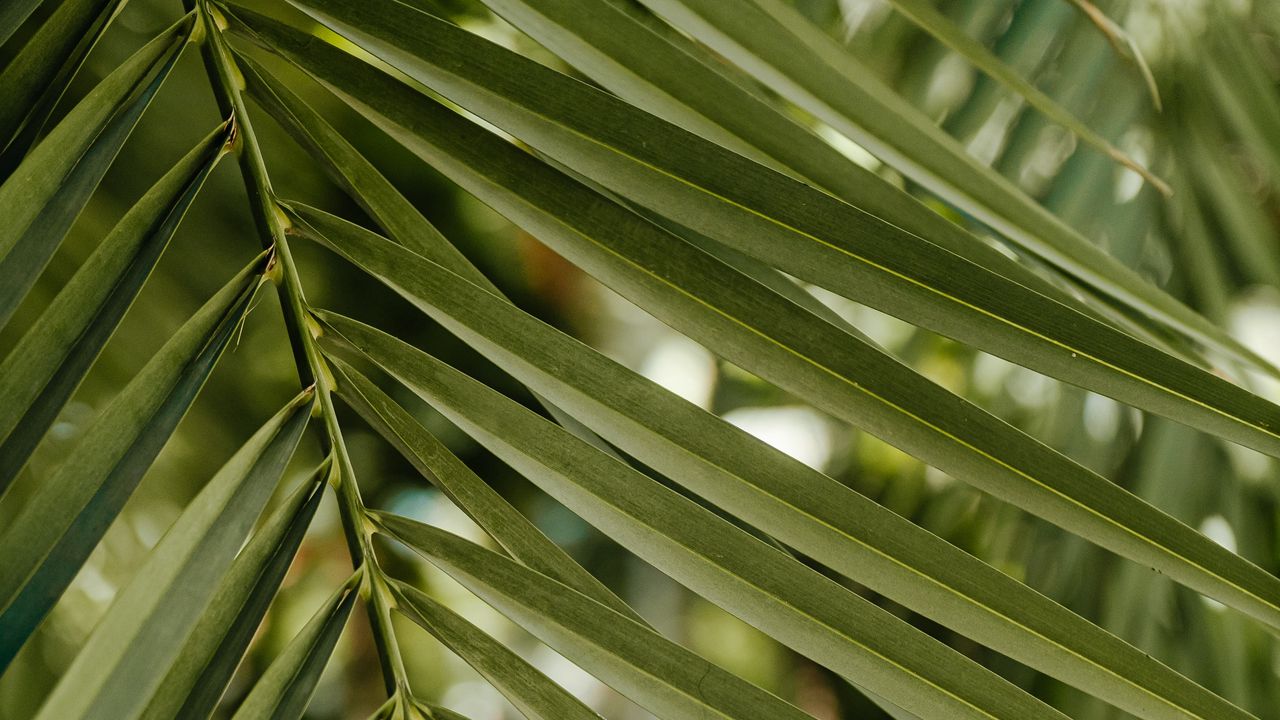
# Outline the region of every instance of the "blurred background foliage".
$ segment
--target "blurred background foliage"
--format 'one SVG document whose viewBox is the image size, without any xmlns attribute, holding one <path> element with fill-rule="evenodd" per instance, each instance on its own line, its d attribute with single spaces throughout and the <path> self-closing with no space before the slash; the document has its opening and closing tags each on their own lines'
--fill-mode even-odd
<svg viewBox="0 0 1280 720">
<path fill-rule="evenodd" d="M 1280 362 L 1280 2 L 1268 0 L 1117 0 L 1096 5 L 1131 34 L 1154 71 L 1163 108 L 1158 111 L 1138 69 L 1069 0 L 937 0 L 940 10 L 1052 97 L 1174 185 L 1168 199 L 1047 120 L 879 0 L 795 0 L 798 7 L 966 146 L 1110 253 L 1234 333 L 1272 362 Z M 315 85 L 298 78 L 294 89 L 325 115 L 518 305 L 1054 598 L 1261 718 L 1280 718 L 1280 646 L 1265 628 L 958 482 L 871 437 L 857 433 L 705 350 L 606 289 L 422 164 Z M 952 342 L 829 294 L 814 292 L 921 373 L 1127 488 L 1273 573 L 1280 569 L 1275 462 Z M 268 293 L 126 509 L 51 616 L 0 683 L 0 718 L 30 717 L 111 600 L 201 484 L 263 420 L 295 393 L 296 374 L 276 302 Z M 638 561 L 533 487 L 411 396 L 397 395 L 464 460 L 665 634 L 821 718 L 875 718 L 881 712 L 848 685 Z M 18 500 L 54 466 L 105 402 L 179 324 L 259 247 L 237 169 L 228 161 L 218 168 L 131 312 L 13 490 Z M 157 177 L 211 126 L 218 113 L 198 53 L 188 51 L 14 322 L 0 334 L 0 348 L 11 347 L 97 242 Z M 307 292 L 317 305 L 380 319 L 380 326 L 533 406 L 527 392 L 385 288 L 308 243 L 296 248 Z M 235 698 L 351 570 L 337 516 L 328 497 L 229 695 Z M 484 544 L 488 539 L 352 413 L 346 413 L 347 438 L 368 504 L 438 525 Z M 399 577 L 413 578 L 610 718 L 642 718 L 647 714 L 540 644 L 440 573 L 393 550 L 388 555 Z M 396 618 L 417 694 L 479 720 L 518 717 L 498 693 L 427 634 Z M 363 621 L 355 621 L 345 634 L 307 715 L 316 718 L 363 717 L 384 700 L 373 644 Z M 279 193 L 360 220 L 361 212 L 273 122 L 256 123 Z M 90 56 L 63 108 L 182 12 L 177 0 L 132 0 Z M 865 593 L 1075 718 L 1106 718 L 1121 712 Z M 567 73 L 573 70 L 471 0 L 413 0 L 415 4 Z M 914 187 L 839 134 L 807 119 L 838 150 L 908 189 L 957 222 L 981 228 Z M 304 444 L 296 473 L 319 461 L 319 447 Z M 1280 400 L 1280 387 L 1255 380 L 1253 390 Z M 0 506 L 0 525 L 18 503 Z"/>
</svg>

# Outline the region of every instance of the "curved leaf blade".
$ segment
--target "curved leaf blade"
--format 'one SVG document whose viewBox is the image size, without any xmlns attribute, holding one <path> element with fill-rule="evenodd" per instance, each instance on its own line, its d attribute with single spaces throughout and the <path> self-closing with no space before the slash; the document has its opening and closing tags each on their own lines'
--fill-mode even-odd
<svg viewBox="0 0 1280 720">
<path fill-rule="evenodd" d="M 673 32 L 661 33 L 653 26 L 662 22 L 649 19 L 627 2 L 618 0 L 483 0 L 489 8 L 625 100 L 680 127 L 764 164 L 787 173 L 786 168 L 860 209 L 1065 304 L 1087 311 L 1074 297 L 930 209 L 903 190 L 835 152 L 827 142 L 723 71 L 723 66 Z M 334 3 L 298 0 L 307 7 L 349 18 Z"/>
<path fill-rule="evenodd" d="M 901 172 L 1008 237 L 1013 242 L 1111 298 L 1190 337 L 1220 349 L 1273 374 L 1277 371 L 1218 327 L 1157 288 L 1074 231 L 994 171 L 970 158 L 962 147 L 879 81 L 843 48 L 794 9 L 777 0 L 756 0 L 729 4 L 711 0 L 643 0 L 646 5 L 789 99 L 872 151 Z"/>
<path fill-rule="evenodd" d="M 219 586 L 219 582 L 266 505 L 297 446 L 309 416 L 315 391 L 309 390 L 294 399 L 257 431 L 201 490 L 158 543 L 132 581 L 115 600 L 41 708 L 37 719 L 106 718 L 136 718 L 153 691 L 158 688 Z"/>
<path fill-rule="evenodd" d="M 322 166 L 347 193 L 400 244 L 497 294 L 501 294 L 498 288 L 473 265 L 364 157 L 316 112 L 251 58 L 237 54 L 237 60 L 249 91 Z M 560 423 L 603 449 L 609 448 L 572 417 L 552 405 L 543 403 Z"/>
<path fill-rule="evenodd" d="M 337 392 L 348 404 L 408 461 L 518 561 L 569 586 L 624 615 L 639 620 L 631 608 L 548 538 L 451 452 L 423 426 L 367 378 L 339 359 L 331 358 L 333 372 L 338 381 Z"/>
<path fill-rule="evenodd" d="M 1221 701 L 1072 614 L 845 487 L 762 444 L 737 429 L 666 392 L 515 309 L 498 305 L 478 288 L 400 249 L 382 262 L 375 257 L 392 244 L 353 227 L 321 225 L 320 232 L 388 280 L 388 284 L 524 382 L 562 404 L 623 450 L 789 545 L 892 598 L 1050 674 L 1086 684 L 1090 691 L 1124 706 L 1139 708 L 1179 687 L 1177 704 L 1190 708 L 1219 708 Z M 341 336 L 368 353 L 379 335 L 360 325 L 325 313 L 321 318 Z M 413 370 L 412 361 L 391 365 L 384 354 L 374 358 L 404 381 Z M 337 238 L 343 231 L 369 239 Z M 298 220 L 299 228 L 311 227 L 311 221 Z"/>
<path fill-rule="evenodd" d="M 34 33 L 21 50 L 0 72 L 0 144 L 6 160 L 24 151 L 21 140 L 12 140 L 25 123 L 27 137 L 33 137 L 72 77 L 113 16 L 123 4 L 123 0 L 68 0 L 58 4 L 52 13 Z M 23 13 L 23 8 L 15 8 L 18 15 Z"/>
<path fill-rule="evenodd" d="M 11 0 L 0 7 L 0 46 L 4 45 L 9 39 L 23 24 L 39 5 L 41 0 Z"/>
<path fill-rule="evenodd" d="M 366 328 L 360 339 L 368 355 L 398 376 L 454 423 L 557 500 L 647 562 L 786 645 L 913 712 L 964 717 L 1057 717 L 1055 713 L 962 657 L 884 611 L 645 476 L 445 364 L 398 341 Z M 759 701 L 722 707 L 719 711 L 730 717 L 757 717 Z M 355 323 L 346 322 L 340 332 L 356 332 Z M 778 716 L 775 708 L 760 717 Z"/>
<path fill-rule="evenodd" d="M 190 14 L 148 43 L 92 90 L 24 160 L 0 187 L 0 205 L 7 219 L 0 227 L 0 327 L 6 324 L 80 213 L 140 117 L 168 75 L 189 38 L 193 22 Z"/>
<path fill-rule="evenodd" d="M 489 286 L 489 281 L 353 146 L 317 112 L 253 59 L 237 53 L 236 60 L 246 82 L 246 90 L 322 167 L 330 177 L 398 242 L 417 253 L 443 265 L 477 283 Z"/>
<path fill-rule="evenodd" d="M 211 716 L 279 588 L 295 556 L 322 497 L 329 465 L 326 461 L 306 481 L 294 491 L 250 540 L 225 575 L 216 597 L 203 614 L 179 656 L 141 716 L 145 720 L 168 720 L 175 717 L 203 719 Z"/>
<path fill-rule="evenodd" d="M 352 20 L 347 0 L 308 0 L 308 4 L 344 13 L 342 22 L 316 12 L 323 20 L 411 74 L 602 185 L 692 229 L 792 275 L 1044 373 L 1270 454 L 1280 456 L 1280 408 L 1213 374 L 1181 360 L 1020 284 L 868 215 L 840 201 L 636 111 L 617 100 L 404 5 L 381 20 L 368 13 Z M 525 155 L 400 83 L 332 47 L 247 14 L 255 32 L 342 94 L 403 144 L 547 242 L 556 229 L 542 231 L 522 208 L 529 201 L 556 206 L 540 183 L 571 183 Z"/>
<path fill-rule="evenodd" d="M 357 594 L 356 585 L 362 573 L 358 572 L 329 599 L 272 663 L 250 692 L 233 716 L 233 720 L 256 720 L 270 717 L 274 720 L 296 720 L 302 716 L 315 690 L 316 685 L 351 612 Z"/>
<path fill-rule="evenodd" d="M 0 496 L 4 493 L 76 388 L 136 297 L 207 177 L 226 150 L 231 127 L 224 125 L 198 144 L 174 165 L 129 211 L 100 244 L 0 364 Z"/>
<path fill-rule="evenodd" d="M 0 669 L 6 666 L 61 595 L 124 504 L 200 390 L 245 313 L 258 286 L 265 255 L 258 258 L 217 293 L 179 329 L 106 408 L 62 464 L 35 490 L 9 526 L 0 533 Z"/>
<path fill-rule="evenodd" d="M 444 531 L 397 516 L 375 512 L 374 521 L 382 529 L 455 578 L 474 593 L 565 656 L 660 717 L 781 718 L 808 719 L 805 713 L 727 672 L 642 625 L 619 615 L 553 580 Z M 781 556 L 761 545 L 762 551 Z"/>
<path fill-rule="evenodd" d="M 1139 563 L 1143 563 L 1274 626 L 1280 626 L 1280 581 L 1138 498 L 928 380 L 879 351 L 780 298 L 675 237 L 661 231 L 508 144 L 468 132 L 464 123 L 451 126 L 447 149 L 433 155 L 434 164 L 575 263 L 672 326 L 730 360 L 849 423 L 870 432 L 947 473 Z M 354 260 L 346 240 L 355 240 L 360 261 L 381 265 L 369 270 L 397 289 L 418 285 L 403 279 L 403 269 L 383 265 L 396 251 L 370 233 L 342 232 L 345 224 L 317 211 L 298 207 L 299 222 L 338 230 L 335 247 Z M 424 262 L 415 256 L 404 259 L 407 266 Z"/>
<path fill-rule="evenodd" d="M 397 610 L 434 636 L 477 671 L 507 698 L 529 720 L 556 720 L 565 719 L 598 720 L 600 716 L 588 708 L 566 691 L 502 644 L 447 608 L 410 586 L 392 580 L 391 587 Z"/>
</svg>

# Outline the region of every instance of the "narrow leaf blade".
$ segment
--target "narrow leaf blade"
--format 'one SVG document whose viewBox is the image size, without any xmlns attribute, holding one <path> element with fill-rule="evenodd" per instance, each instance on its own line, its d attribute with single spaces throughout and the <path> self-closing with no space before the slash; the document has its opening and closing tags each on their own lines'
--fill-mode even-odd
<svg viewBox="0 0 1280 720">
<path fill-rule="evenodd" d="M 397 516 L 378 513 L 373 517 L 380 528 L 440 567 L 481 598 L 571 660 L 660 717 L 785 718 L 800 720 L 808 715 L 657 634 L 652 629 L 624 617 L 549 578 L 444 531 Z"/>
<path fill-rule="evenodd" d="M 315 392 L 308 390 L 276 414 L 220 469 L 157 544 L 131 583 L 121 591 L 36 716 L 43 719 L 98 718 L 134 718 L 144 707 L 149 696 L 157 688 L 214 595 L 221 578 L 265 506 L 295 450 L 308 419 Z"/>
<path fill-rule="evenodd" d="M 331 654 L 350 614 L 357 594 L 355 585 L 361 574 L 357 573 L 328 600 L 275 660 L 257 682 L 233 716 L 233 720 L 256 720 L 260 718 L 271 718 L 275 720 L 296 720 L 302 716 L 314 692 L 321 673 Z"/>
<path fill-rule="evenodd" d="M 0 228 L 0 328 L 6 324 L 65 236 L 142 114 L 167 77 L 189 38 L 193 23 L 189 15 L 143 47 L 87 95 L 0 186 L 0 203 L 7 220 Z"/>
<path fill-rule="evenodd" d="M 871 502 L 668 393 L 510 307 L 486 299 L 486 293 L 423 260 L 413 261 L 405 251 L 391 249 L 396 259 L 374 260 L 393 244 L 349 226 L 329 224 L 321 232 L 382 277 L 395 277 L 389 284 L 521 380 L 563 404 L 621 448 L 689 488 L 790 545 L 917 610 L 949 624 L 1025 662 L 1064 678 L 1088 678 L 1090 690 L 1125 706 L 1142 707 L 1149 701 L 1152 683 L 1181 686 L 1180 704 L 1214 707 L 1222 702 L 1157 664 L 1148 662 L 1141 674 L 1114 660 L 1118 652 L 1139 663 L 1141 654 Z M 338 335 L 369 351 L 368 330 L 346 320 Z M 368 237 L 367 243 L 333 238 L 349 233 Z M 403 380 L 411 365 L 398 364 L 395 373 Z M 1037 634 L 1027 637 L 1019 624 L 1037 628 Z M 1134 688 L 1126 678 L 1136 674 L 1142 687 Z M 339 322 L 332 315 L 323 316 L 331 326 Z M 1053 623 L 1035 620 L 1053 614 Z"/>
<path fill-rule="evenodd" d="M 367 378 L 341 360 L 333 358 L 333 370 L 338 382 L 338 392 L 383 438 L 393 445 L 415 468 L 435 485 L 518 561 L 575 589 L 622 614 L 640 620 L 630 607 L 565 553 L 452 453 L 424 427 Z"/>
<path fill-rule="evenodd" d="M 887 613 L 649 478 L 448 366 L 389 337 L 365 333 L 364 346 L 375 361 L 389 367 L 448 418 L 553 497 L 648 562 L 792 648 L 854 681 L 920 712 L 952 712 L 964 717 L 984 713 L 1053 717 L 1055 713 Z M 731 717 L 755 717 L 760 711 L 757 700 L 744 704 L 726 703 L 717 710 Z"/>
<path fill-rule="evenodd" d="M 216 598 L 205 611 L 183 650 L 141 716 L 142 720 L 166 720 L 175 717 L 204 719 L 211 716 L 278 590 L 295 556 L 323 495 L 328 468 L 326 462 L 294 491 L 249 542 L 225 576 Z"/>
<path fill-rule="evenodd" d="M 100 244 L 0 364 L 0 495 L 5 491 L 76 388 L 140 290 L 210 172 L 225 152 L 229 129 L 225 124 L 191 150 L 137 202 Z"/>
<path fill-rule="evenodd" d="M 529 720 L 552 720 L 567 719 L 592 720 L 600 717 L 562 688 L 510 650 L 463 618 L 419 591 L 396 581 L 392 586 L 397 609 L 435 637 L 471 666 L 504 695 Z"/>
<path fill-rule="evenodd" d="M 266 257 L 258 258 L 210 299 L 161 349 L 107 407 L 72 452 L 23 505 L 14 521 L 0 533 L 0 668 L 5 667 L 60 596 L 124 504 L 199 391 L 248 308 Z"/>
</svg>

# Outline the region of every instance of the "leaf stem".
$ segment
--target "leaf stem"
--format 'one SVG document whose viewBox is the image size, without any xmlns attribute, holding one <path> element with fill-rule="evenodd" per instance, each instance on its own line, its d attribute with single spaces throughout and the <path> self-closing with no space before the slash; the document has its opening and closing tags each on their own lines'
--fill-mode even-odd
<svg viewBox="0 0 1280 720">
<path fill-rule="evenodd" d="M 301 385 L 314 385 L 326 432 L 320 437 L 324 450 L 336 459 L 329 478 L 338 499 L 340 517 L 353 565 L 366 570 L 361 586 L 387 692 L 408 691 L 407 675 L 392 626 L 385 580 L 372 543 L 372 535 L 365 520 L 365 510 L 332 398 L 334 381 L 315 341 L 320 329 L 311 319 L 297 267 L 288 244 L 290 223 L 274 197 L 266 164 L 243 97 L 243 79 L 222 31 L 225 26 L 221 14 L 205 0 L 184 0 L 185 5 L 196 7 L 205 31 L 204 60 L 215 96 L 223 114 L 232 118 L 239 164 L 251 210 L 263 247 L 274 251 L 267 274 L 275 281 Z"/>
</svg>

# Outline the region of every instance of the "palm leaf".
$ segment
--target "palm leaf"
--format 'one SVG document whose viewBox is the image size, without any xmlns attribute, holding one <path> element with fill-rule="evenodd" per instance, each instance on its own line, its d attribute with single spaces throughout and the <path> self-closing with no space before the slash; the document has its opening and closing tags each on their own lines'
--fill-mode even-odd
<svg viewBox="0 0 1280 720">
<path fill-rule="evenodd" d="M 201 141 L 147 192 L 104 239 L 0 365 L 0 478 L 0 495 L 5 491 L 76 388 L 134 300 L 212 169 L 223 155 L 230 138 L 230 127 L 226 124 Z"/>
<path fill-rule="evenodd" d="M 431 561 L 498 610 L 527 629 L 562 654 L 660 717 L 781 718 L 807 718 L 804 713 L 669 641 L 647 627 L 629 619 L 555 581 L 442 530 L 393 515 L 378 514 L 373 517 L 379 527 Z"/>
<path fill-rule="evenodd" d="M 13 0 L 0 7 L 0 46 L 3 46 L 40 4 L 40 0 Z"/>
<path fill-rule="evenodd" d="M 1226 330 L 1252 340 L 1273 302 L 1242 288 L 1280 279 L 1272 227 L 1279 153 L 1268 146 L 1278 100 L 1266 42 L 1280 15 L 1266 3 L 1151 8 L 1075 0 L 850 3 L 770 0 L 481 0 L 472 7 L 421 1 L 267 0 L 251 11 L 212 0 L 181 0 L 187 15 L 149 41 L 157 8 L 115 0 L 0 2 L 0 337 L 0 611 L 0 705 L 38 718 L 304 717 L 359 595 L 369 614 L 342 682 L 362 691 L 376 663 L 386 699 L 349 694 L 342 709 L 386 720 L 462 717 L 430 704 L 454 677 L 421 676 L 422 648 L 405 642 L 394 611 L 425 628 L 530 717 L 596 717 L 541 660 L 525 660 L 440 601 L 391 577 L 403 562 L 376 534 L 407 545 L 573 663 L 660 717 L 805 718 L 804 712 L 731 672 L 803 670 L 777 686 L 815 716 L 868 712 L 904 720 L 1134 716 L 1149 720 L 1271 717 L 1274 679 L 1267 660 L 1280 620 L 1270 470 L 1250 450 L 1280 458 L 1280 408 L 1253 381 L 1280 372 Z M 68 629 L 119 573 L 115 526 L 147 541 L 148 507 L 120 516 L 133 495 L 270 279 L 275 286 L 301 393 L 254 434 L 237 423 L 274 412 L 280 345 L 224 368 L 246 393 L 199 403 L 201 443 L 166 450 L 176 468 L 216 434 L 249 439 L 195 495 L 55 680 Z M 219 707 L 256 634 L 274 634 L 297 603 L 274 599 L 309 533 L 342 534 L 354 573 L 256 679 Z M 110 340 L 123 322 L 179 328 L 103 408 L 52 469 L 15 483 L 47 432 L 51 452 L 85 377 L 110 378 L 134 347 Z M 266 251 L 195 312 L 130 307 L 175 289 L 148 281 L 161 259 L 198 273 L 230 230 L 255 233 Z M 199 43 L 223 124 L 175 162 L 139 174 L 157 133 L 218 122 L 185 86 L 152 105 L 189 41 Z M 433 494 L 404 488 L 396 452 L 494 540 L 494 551 L 365 503 L 366 493 L 396 511 Z M 553 328 L 630 312 L 566 286 L 598 282 L 669 328 L 658 346 L 604 329 L 595 349 Z M 769 421 L 744 408 L 785 401 L 828 430 L 827 474 L 786 454 Z M 302 150 L 385 236 L 276 193 L 327 197 L 259 121 L 269 115 Z M 236 153 L 250 217 L 226 213 L 227 187 L 215 181 L 198 242 L 165 249 L 223 155 Z M 265 514 L 311 416 L 325 460 Z M 61 259 L 64 237 L 107 216 L 115 223 L 73 273 Z M 673 356 L 699 354 L 700 407 L 668 391 Z M 1166 115 L 1151 118 L 1134 75 L 1114 72 L 1116 55 L 1168 90 Z M 628 571 L 638 559 L 715 605 L 671 613 L 684 590 Z M 484 276 L 493 253 L 529 253 L 529 278 Z M 385 374 L 435 409 L 423 421 L 375 383 Z M 572 559 L 585 550 L 624 559 L 605 584 Z M 357 304 L 405 340 L 311 304 Z M 1162 39 L 1153 67 L 1104 9 L 1149 37 Z M 1160 198 L 1114 162 L 1177 182 L 1179 195 Z M 514 224 L 470 227 L 474 198 Z M 328 486 L 341 523 L 309 527 Z M 940 123 L 919 110 L 942 91 L 956 98 Z M 663 637 L 658 628 L 700 650 L 713 641 L 724 669 Z M 738 640 L 770 648 L 763 659 L 722 650 Z M 440 358 L 485 359 L 460 373 Z M 369 276 L 392 291 L 358 295 Z M 351 429 L 335 395 L 364 420 Z M 1141 147 L 1142 165 L 1116 148 Z M 1030 378 L 1059 400 L 1036 398 Z"/>
<path fill-rule="evenodd" d="M 938 387 L 885 355 L 751 285 L 673 237 L 658 232 L 578 186 L 572 186 L 545 166 L 521 163 L 527 154 L 485 152 L 507 150 L 508 146 L 465 145 L 474 153 L 466 159 L 490 172 L 512 172 L 497 186 L 526 188 L 519 204 L 508 190 L 490 196 L 507 210 L 641 305 L 731 360 L 847 421 L 877 435 L 953 475 L 1134 560 L 1155 567 L 1195 589 L 1210 594 L 1274 625 L 1280 622 L 1280 582 L 1105 480 Z M 405 267 L 424 273 L 429 262 L 356 228 L 344 232 L 342 223 L 298 207 L 302 224 L 323 225 L 319 233 L 350 257 L 445 323 L 458 320 L 451 307 L 442 320 L 434 291 L 422 288 L 420 279 L 407 277 Z M 625 448 L 621 439 L 603 436 Z M 507 367 L 525 383 L 532 381 Z"/>
<path fill-rule="evenodd" d="M 357 573 L 327 600 L 302 630 L 291 641 L 257 681 L 232 718 L 236 720 L 255 720 L 259 718 L 271 718 L 275 720 L 295 720 L 302 717 L 314 692 L 321 673 L 333 650 L 354 604 L 357 593 L 355 588 L 362 575 Z"/>
<path fill-rule="evenodd" d="M 69 0 L 59 4 L 13 59 L 0 72 L 0 97 L 6 100 L 0 107 L 0 164 L 11 168 L 40 130 L 46 117 L 61 96 L 66 86 L 111 19 L 123 4 L 124 0 Z M 22 129 L 22 136 L 14 137 Z"/>
<path fill-rule="evenodd" d="M 193 718 L 210 717 L 268 609 L 295 556 L 323 495 L 324 481 L 329 471 L 329 463 L 324 463 L 285 500 L 239 554 L 226 574 L 213 601 L 208 605 L 177 659 L 170 667 L 161 685 L 152 696 L 142 717 L 148 720 L 161 720 L 174 717 Z"/>
<path fill-rule="evenodd" d="M 148 43 L 92 90 L 25 159 L 0 187 L 0 207 L 5 209 L 6 221 L 0 229 L 0 327 L 4 326 L 33 284 L 90 197 L 140 117 L 170 72 L 191 32 L 192 19 L 189 15 Z"/>
<path fill-rule="evenodd" d="M 121 592 L 42 707 L 38 718 L 138 718 L 153 690 L 157 689 L 214 596 L 223 574 L 231 565 L 292 456 L 308 420 L 314 392 L 307 392 L 289 403 L 246 442 L 201 491 L 157 545 L 133 582 Z"/>
<path fill-rule="evenodd" d="M 524 382 L 556 399 L 624 450 L 784 542 L 919 611 L 955 625 L 1010 654 L 1046 669 L 1088 656 L 1095 671 L 1111 665 L 1124 646 L 1089 631 L 1087 623 L 1073 622 L 1074 630 L 1061 633 L 1071 614 L 1059 612 L 1057 622 L 1040 625 L 1033 619 L 1054 607 L 927 534 L 813 471 L 762 446 L 744 434 L 668 394 L 513 309 L 501 311 L 476 288 L 401 249 L 393 261 L 378 264 L 380 274 L 395 266 L 404 274 L 391 284 L 438 320 L 495 359 Z M 364 248 L 396 247 L 355 228 L 331 223 L 320 231 L 371 266 L 377 261 L 357 248 L 357 239 L 369 235 Z M 985 629 L 994 608 L 998 615 L 1038 627 L 1037 637 L 1055 637 L 1051 647 L 1028 648 L 1029 638 L 1015 632 L 1003 639 Z M 344 322 L 339 333 L 368 353 L 373 336 L 356 324 Z M 958 605 L 928 591 L 927 577 L 969 601 Z M 1092 634 L 1100 646 L 1063 655 L 1057 648 L 1072 645 Z M 1104 686 L 1133 673 L 1114 664 L 1098 678 Z M 394 372 L 404 380 L 422 358 L 396 363 Z"/>
<path fill-rule="evenodd" d="M 403 10 L 358 21 L 365 30 L 329 20 L 394 63 L 601 184 L 783 271 L 1050 375 L 1214 433 L 1269 454 L 1280 454 L 1280 409 L 1237 386 L 1066 307 L 1019 284 L 996 275 L 813 190 L 651 118 L 618 101 L 403 5 Z M 636 222 L 600 219 L 592 229 L 570 214 L 600 212 L 576 185 L 399 83 L 331 47 L 255 17 L 252 28 L 371 114 L 374 121 L 472 192 L 581 265 L 581 249 L 569 250 L 564 232 L 547 226 L 548 221 L 604 242 L 600 227 L 639 227 Z M 559 196 L 576 193 L 581 198 L 571 210 Z M 310 0 L 330 10 L 346 0 Z M 404 48 L 432 47 L 432 52 L 409 56 Z M 596 265 L 587 270 L 604 279 Z"/>
<path fill-rule="evenodd" d="M 5 667 L 60 596 L 110 525 L 192 402 L 238 326 L 259 283 L 265 257 L 258 258 L 213 296 L 157 353 L 106 408 L 58 469 L 35 490 L 0 536 L 0 666 Z"/>
<path fill-rule="evenodd" d="M 1005 235 L 1015 243 L 1109 297 L 1201 341 L 1252 362 L 1266 364 L 1223 331 L 1155 287 L 1098 248 L 1017 189 L 1011 182 L 967 155 L 961 146 L 875 78 L 873 73 L 791 7 L 777 0 L 757 0 L 728 4 L 707 0 L 645 0 L 645 4 L 789 99 L 865 147 L 915 181 Z"/>
<path fill-rule="evenodd" d="M 334 373 L 338 382 L 338 392 L 364 419 L 414 466 L 517 560 L 537 571 L 550 576 L 624 615 L 639 620 L 631 608 L 565 553 L 455 456 L 408 413 L 359 372 L 339 360 L 334 359 Z"/>
<path fill-rule="evenodd" d="M 532 720 L 554 720 L 575 718 L 581 720 L 599 719 L 598 715 L 513 652 L 463 618 L 419 591 L 400 582 L 390 586 L 399 611 L 430 633 L 487 679 L 496 688 L 526 717 Z"/>
</svg>

